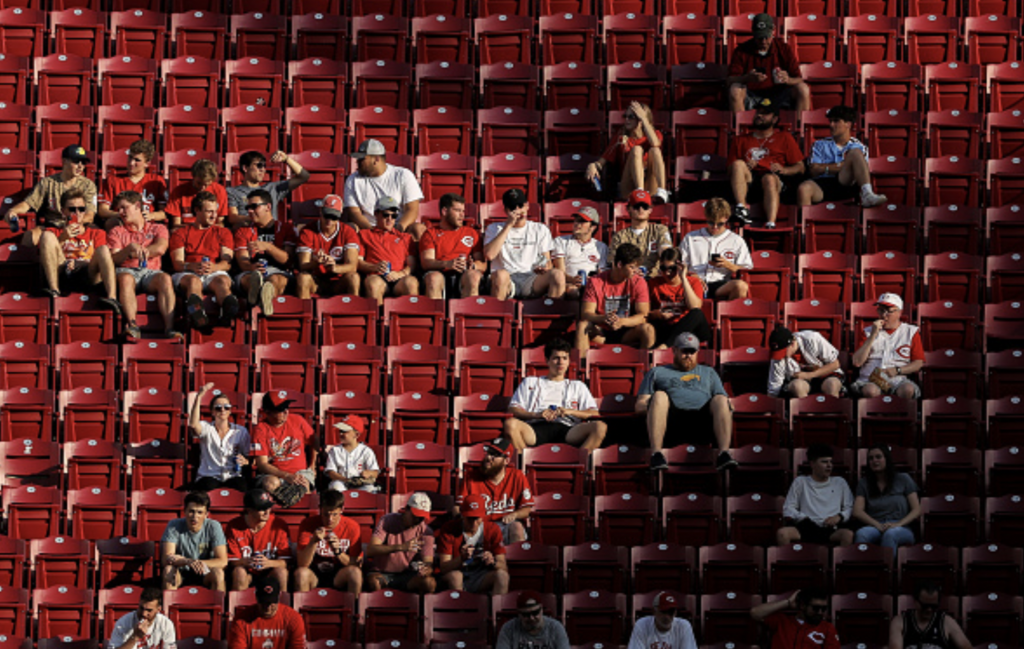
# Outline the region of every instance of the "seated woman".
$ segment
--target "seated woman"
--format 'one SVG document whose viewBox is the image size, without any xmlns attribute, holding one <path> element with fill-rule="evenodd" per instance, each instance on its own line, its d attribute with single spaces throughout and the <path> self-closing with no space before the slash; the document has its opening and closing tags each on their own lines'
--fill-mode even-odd
<svg viewBox="0 0 1024 649">
<path fill-rule="evenodd" d="M 880 544 L 895 551 L 900 545 L 912 545 L 915 541 L 914 534 L 909 525 L 920 516 L 921 511 L 917 485 L 907 473 L 897 473 L 888 445 L 875 444 L 868 449 L 866 475 L 861 478 L 857 486 L 852 518 L 864 525 L 855 532 L 855 543 L 865 543 Z"/>
<path fill-rule="evenodd" d="M 225 394 L 219 394 L 212 399 L 210 406 L 213 413 L 213 422 L 201 421 L 201 404 L 204 396 L 214 388 L 214 383 L 207 383 L 200 389 L 190 413 L 189 425 L 201 449 L 201 458 L 195 485 L 195 490 L 208 491 L 226 487 L 242 492 L 248 489 L 247 483 L 241 472 L 242 468 L 248 464 L 247 456 L 251 450 L 251 441 L 249 433 L 245 427 L 236 424 L 231 421 L 232 402 Z"/>
<path fill-rule="evenodd" d="M 587 181 L 592 183 L 603 176 L 608 183 L 617 183 L 619 196 L 626 197 L 636 189 L 644 189 L 663 203 L 670 202 L 670 195 L 666 187 L 666 167 L 662 151 L 663 136 L 655 129 L 653 111 L 646 105 L 633 101 L 624 114 L 625 123 L 599 160 L 588 165 L 586 172 Z"/>
<path fill-rule="evenodd" d="M 689 273 L 686 264 L 681 262 L 681 254 L 679 248 L 667 248 L 660 253 L 660 275 L 647 280 L 651 298 L 651 310 L 648 315 L 649 322 L 656 328 L 656 349 L 667 349 L 679 335 L 686 332 L 693 333 L 702 342 L 709 342 L 712 336 L 709 324 L 702 310 L 704 288 L 699 278 Z"/>
</svg>

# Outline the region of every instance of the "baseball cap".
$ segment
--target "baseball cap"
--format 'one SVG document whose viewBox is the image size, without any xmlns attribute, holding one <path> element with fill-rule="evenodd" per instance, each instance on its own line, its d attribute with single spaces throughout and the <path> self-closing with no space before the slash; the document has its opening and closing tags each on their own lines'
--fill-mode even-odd
<svg viewBox="0 0 1024 649">
<path fill-rule="evenodd" d="M 773 102 L 768 98 L 762 98 L 756 107 L 756 112 L 761 113 L 769 113 L 778 115 L 780 111 L 779 106 Z"/>
<path fill-rule="evenodd" d="M 400 210 L 402 205 L 394 198 L 387 196 L 379 198 L 375 207 L 375 212 L 386 212 Z"/>
<path fill-rule="evenodd" d="M 62 152 L 62 159 L 68 159 L 80 162 L 88 162 L 89 158 L 85 149 L 80 145 L 74 144 L 76 145 L 69 145 L 64 148 Z"/>
<path fill-rule="evenodd" d="M 904 304 L 901 297 L 893 293 L 883 293 L 878 299 L 875 304 L 878 305 L 883 305 L 889 307 L 894 307 L 900 310 L 903 310 Z"/>
<path fill-rule="evenodd" d="M 323 200 L 323 204 L 321 210 L 324 215 L 329 215 L 339 217 L 342 215 L 343 207 L 343 201 L 341 197 L 335 194 L 329 194 Z"/>
<path fill-rule="evenodd" d="M 512 452 L 512 447 L 508 438 L 500 437 L 484 444 L 483 448 L 485 452 L 500 455 L 507 457 L 511 456 Z"/>
<path fill-rule="evenodd" d="M 700 347 L 700 341 L 693 333 L 685 332 L 679 335 L 674 342 L 672 347 L 683 350 L 691 350 L 698 351 Z"/>
<path fill-rule="evenodd" d="M 502 200 L 503 206 L 508 210 L 514 210 L 528 204 L 528 198 L 525 192 L 517 188 L 508 189 L 503 195 Z"/>
<path fill-rule="evenodd" d="M 793 334 L 788 328 L 779 326 L 775 328 L 769 336 L 769 348 L 771 351 L 771 356 L 772 360 L 782 360 L 786 355 L 787 349 L 792 342 L 794 338 Z"/>
<path fill-rule="evenodd" d="M 370 155 L 375 156 L 381 156 L 386 155 L 386 150 L 384 146 L 379 140 L 373 139 L 369 139 L 362 142 L 358 148 L 357 151 L 352 154 L 352 158 L 358 160 Z"/>
<path fill-rule="evenodd" d="M 538 606 L 543 606 L 542 597 L 538 592 L 531 590 L 524 590 L 519 593 L 516 602 L 516 608 L 521 610 L 526 609 L 531 609 Z"/>
<path fill-rule="evenodd" d="M 667 591 L 660 591 L 655 597 L 653 603 L 653 608 L 659 612 L 674 612 L 678 610 L 679 606 L 678 599 L 674 595 Z"/>
<path fill-rule="evenodd" d="M 643 189 L 636 189 L 630 193 L 628 200 L 628 205 L 633 206 L 639 204 L 653 205 L 650 193 Z"/>
<path fill-rule="evenodd" d="M 276 578 L 270 578 L 266 580 L 255 589 L 255 596 L 258 603 L 265 606 L 279 602 L 280 592 L 280 587 Z"/>
<path fill-rule="evenodd" d="M 244 508 L 253 510 L 262 511 L 269 509 L 273 507 L 273 501 L 269 493 L 263 489 L 259 488 L 255 488 L 247 491 L 244 495 L 243 504 Z"/>
<path fill-rule="evenodd" d="M 461 515 L 466 518 L 481 518 L 486 516 L 486 500 L 483 495 L 477 494 L 473 494 L 465 497 L 460 508 Z"/>
<path fill-rule="evenodd" d="M 772 35 L 774 27 L 774 20 L 768 13 L 758 13 L 752 19 L 752 32 L 754 38 L 766 38 Z"/>
<path fill-rule="evenodd" d="M 334 424 L 334 428 L 343 431 L 348 431 L 353 430 L 359 433 L 365 433 L 366 431 L 365 422 L 363 418 L 357 415 L 349 414 Z"/>
<path fill-rule="evenodd" d="M 432 505 L 430 498 L 425 492 L 415 492 L 409 496 L 406 506 L 413 515 L 422 518 L 430 518 Z"/>
<path fill-rule="evenodd" d="M 287 392 L 283 391 L 273 391 L 265 393 L 262 400 L 262 409 L 269 411 L 282 411 L 288 409 L 290 405 L 295 400 L 287 398 Z"/>
<path fill-rule="evenodd" d="M 596 225 L 600 223 L 600 215 L 595 208 L 588 206 L 584 206 L 572 214 L 573 217 L 578 217 Z"/>
</svg>

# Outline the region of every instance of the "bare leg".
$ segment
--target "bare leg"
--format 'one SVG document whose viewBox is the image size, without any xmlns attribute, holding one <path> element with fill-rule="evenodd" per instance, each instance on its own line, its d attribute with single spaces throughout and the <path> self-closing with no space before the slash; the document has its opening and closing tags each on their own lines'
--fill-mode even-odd
<svg viewBox="0 0 1024 649">
<path fill-rule="evenodd" d="M 107 246 L 100 246 L 96 251 L 90 263 L 90 273 L 91 277 L 99 276 L 102 282 L 107 297 L 111 299 L 117 299 L 116 273 L 111 254 Z"/>
<path fill-rule="evenodd" d="M 767 222 L 772 223 L 776 221 L 779 208 L 782 184 L 779 178 L 774 174 L 766 174 L 762 177 L 763 203 Z"/>
<path fill-rule="evenodd" d="M 366 277 L 364 284 L 364 296 L 377 301 L 378 305 L 382 304 L 387 288 L 387 283 L 378 275 L 370 275 Z"/>
<path fill-rule="evenodd" d="M 868 163 L 860 149 L 852 149 L 847 153 L 841 166 L 838 176 L 839 182 L 846 186 L 855 185 L 859 188 L 870 184 L 870 173 Z"/>
<path fill-rule="evenodd" d="M 712 398 L 710 405 L 712 417 L 714 434 L 719 451 L 727 451 L 731 448 L 732 424 L 732 411 L 730 403 L 727 397 L 723 395 L 717 395 Z"/>
<path fill-rule="evenodd" d="M 491 274 L 491 295 L 501 300 L 506 300 L 510 298 L 511 284 L 511 278 L 508 272 L 504 270 L 498 270 Z"/>
<path fill-rule="evenodd" d="M 805 82 L 801 82 L 791 87 L 791 90 L 794 94 L 794 101 L 795 107 L 799 115 L 804 111 L 812 110 L 812 100 L 809 86 Z"/>
<path fill-rule="evenodd" d="M 431 299 L 443 299 L 444 295 L 444 275 L 439 271 L 430 271 L 424 276 L 425 296 Z"/>
<path fill-rule="evenodd" d="M 667 184 L 667 180 L 666 167 L 661 147 L 652 147 L 648 152 L 648 164 L 647 185 L 648 191 L 655 191 L 658 189 L 668 189 Z"/>
<path fill-rule="evenodd" d="M 648 404 L 647 415 L 647 425 L 650 445 L 652 452 L 662 452 L 667 425 L 667 420 L 670 404 L 670 400 L 667 393 L 663 391 L 656 391 L 652 396 Z"/>
<path fill-rule="evenodd" d="M 566 442 L 574 446 L 578 446 L 584 449 L 593 450 L 601 447 L 601 445 L 607 433 L 607 426 L 604 422 L 598 421 L 592 421 L 578 424 L 570 429 L 566 437 Z"/>
<path fill-rule="evenodd" d="M 414 276 L 410 275 L 396 282 L 394 290 L 395 296 L 419 295 L 419 280 Z"/>
<path fill-rule="evenodd" d="M 137 316 L 137 299 L 135 278 L 129 272 L 116 275 L 119 292 L 119 298 L 124 313 L 125 321 L 131 324 L 135 323 Z"/>
<path fill-rule="evenodd" d="M 536 444 L 536 435 L 532 427 L 528 424 L 514 417 L 506 419 L 503 425 L 503 433 L 511 442 L 515 448 L 519 451 Z"/>
<path fill-rule="evenodd" d="M 656 339 L 656 331 L 653 325 L 648 323 L 644 323 L 633 328 L 623 336 L 622 342 L 627 345 L 641 349 L 649 349 L 654 346 Z"/>
<path fill-rule="evenodd" d="M 553 268 L 545 272 L 537 275 L 534 281 L 533 289 L 535 294 L 540 294 L 546 292 L 548 297 L 553 298 L 561 298 L 565 291 L 565 275 L 563 271 L 559 269 Z"/>
<path fill-rule="evenodd" d="M 729 107 L 732 112 L 741 112 L 745 110 L 745 102 L 747 95 L 747 91 L 746 86 L 739 84 L 733 84 L 729 89 Z"/>
<path fill-rule="evenodd" d="M 819 185 L 812 180 L 808 180 L 799 185 L 797 193 L 797 201 L 799 206 L 808 206 L 822 202 L 824 199 L 824 195 Z"/>
<path fill-rule="evenodd" d="M 38 246 L 41 265 L 44 277 L 49 288 L 55 291 L 59 291 L 59 274 L 60 268 L 65 260 L 58 238 L 50 232 L 44 231 L 40 237 Z"/>
<path fill-rule="evenodd" d="M 158 303 L 158 307 L 164 322 L 164 327 L 165 331 L 172 331 L 174 323 L 175 296 L 171 277 L 164 272 L 151 280 L 151 285 L 147 287 L 149 291 L 157 295 Z"/>
<path fill-rule="evenodd" d="M 479 295 L 479 287 L 484 275 L 479 270 L 473 269 L 469 269 L 462 274 L 460 285 L 462 297 L 471 297 Z"/>
<path fill-rule="evenodd" d="M 746 202 L 749 185 L 752 181 L 752 175 L 750 169 L 744 160 L 736 160 L 729 168 L 728 173 L 729 181 L 737 204 L 746 204 Z"/>
<path fill-rule="evenodd" d="M 634 190 L 644 186 L 644 177 L 642 152 L 642 148 L 638 146 L 634 146 L 627 154 L 623 166 L 622 177 L 619 184 L 620 195 L 625 197 Z"/>
<path fill-rule="evenodd" d="M 298 299 L 310 299 L 317 288 L 314 280 L 311 274 L 303 272 L 298 274 L 296 280 L 296 291 Z"/>
</svg>

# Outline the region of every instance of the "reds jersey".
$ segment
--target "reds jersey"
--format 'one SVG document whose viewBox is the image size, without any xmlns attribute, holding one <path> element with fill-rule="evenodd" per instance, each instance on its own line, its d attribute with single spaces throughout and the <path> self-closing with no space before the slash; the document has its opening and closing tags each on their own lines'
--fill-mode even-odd
<svg viewBox="0 0 1024 649">
<path fill-rule="evenodd" d="M 457 230 L 444 230 L 438 227 L 432 227 L 425 232 L 420 242 L 420 251 L 435 250 L 435 260 L 440 261 L 454 260 L 463 255 L 470 259 L 474 253 L 482 252 L 482 245 L 479 231 L 469 226 L 464 226 Z"/>
<path fill-rule="evenodd" d="M 265 227 L 260 228 L 255 225 L 239 228 L 234 235 L 234 245 L 236 253 L 241 250 L 246 250 L 250 242 L 259 241 L 270 242 L 284 251 L 287 247 L 296 247 L 297 236 L 293 226 L 275 220 Z M 269 266 L 281 268 L 272 257 L 264 253 L 259 253 L 249 258 L 254 262 L 261 260 L 266 260 Z"/>
<path fill-rule="evenodd" d="M 759 172 L 769 172 L 772 163 L 777 163 L 783 166 L 790 166 L 802 161 L 804 157 L 801 150 L 793 137 L 789 132 L 775 130 L 770 137 L 760 138 L 750 134 L 739 134 L 734 140 L 729 159 L 730 164 L 737 160 L 742 160 L 756 163 L 752 171 Z"/>
<path fill-rule="evenodd" d="M 226 190 L 220 183 L 213 183 L 202 190 L 196 189 L 190 180 L 179 185 L 171 191 L 165 211 L 169 215 L 180 218 L 183 223 L 194 223 L 194 216 L 191 212 L 191 200 L 201 191 L 207 191 L 213 194 L 216 198 L 218 206 L 218 222 L 222 222 L 224 218 L 228 216 L 228 200 Z"/>
<path fill-rule="evenodd" d="M 894 368 L 905 366 L 915 360 L 924 360 L 924 352 L 918 327 L 907 323 L 902 323 L 893 331 L 883 330 L 875 340 L 869 352 L 868 357 L 860 370 L 859 380 L 868 380 L 870 376 L 876 367 Z M 858 340 L 858 347 L 870 336 L 871 326 L 864 328 Z M 887 378 L 891 383 L 906 380 L 901 375 Z"/>
<path fill-rule="evenodd" d="M 485 496 L 486 502 L 487 520 L 494 522 L 500 521 L 504 516 L 524 507 L 530 507 L 534 505 L 533 495 L 527 478 L 520 470 L 514 467 L 506 467 L 503 479 L 496 484 L 482 475 L 479 468 L 473 468 L 467 477 L 461 484 L 457 502 L 460 506 L 465 496 L 477 494 Z"/>
<path fill-rule="evenodd" d="M 412 254 L 412 248 L 413 242 L 410 234 L 394 230 L 386 231 L 375 228 L 370 230 L 361 230 L 358 235 L 360 247 L 359 254 L 367 263 L 376 264 L 385 261 L 391 262 L 391 271 L 400 271 L 405 269 L 408 256 Z"/>
<path fill-rule="evenodd" d="M 257 553 L 261 553 L 268 559 L 274 560 L 290 558 L 289 529 L 288 524 L 271 514 L 268 520 L 259 531 L 253 532 L 248 526 L 243 515 L 239 516 L 228 522 L 225 528 L 227 539 L 228 557 L 234 559 L 249 557 Z"/>
<path fill-rule="evenodd" d="M 322 564 L 329 564 L 320 568 L 325 569 L 336 566 L 339 562 L 327 538 L 317 541 L 315 535 L 317 529 L 324 526 L 323 518 L 319 514 L 308 517 L 301 523 L 299 539 L 297 546 L 300 550 L 307 547 L 313 542 L 317 543 L 312 565 L 316 567 Z M 332 531 L 340 541 L 341 552 L 348 555 L 353 559 L 358 558 L 362 553 L 362 533 L 358 524 L 351 518 L 341 516 L 339 523 Z"/>
<path fill-rule="evenodd" d="M 168 203 L 168 189 L 163 177 L 154 173 L 147 173 L 137 182 L 132 182 L 128 176 L 109 176 L 102 182 L 97 202 L 110 208 L 113 202 L 120 193 L 126 191 L 134 191 L 139 193 L 142 197 L 143 212 L 146 213 L 163 208 Z"/>
</svg>

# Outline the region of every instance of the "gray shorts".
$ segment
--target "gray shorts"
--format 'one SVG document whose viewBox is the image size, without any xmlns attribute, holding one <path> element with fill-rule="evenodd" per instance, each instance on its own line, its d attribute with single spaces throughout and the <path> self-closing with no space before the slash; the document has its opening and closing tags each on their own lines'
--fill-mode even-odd
<svg viewBox="0 0 1024 649">
<path fill-rule="evenodd" d="M 129 274 L 135 279 L 136 285 L 136 290 L 145 292 L 149 290 L 150 285 L 154 278 L 163 274 L 163 271 L 149 268 L 116 268 L 116 274 Z"/>
<path fill-rule="evenodd" d="M 534 284 L 537 277 L 536 273 L 531 271 L 520 273 L 510 273 L 510 277 L 513 291 L 509 297 L 514 297 L 520 299 L 527 299 L 535 297 Z"/>
<path fill-rule="evenodd" d="M 217 277 L 221 276 L 230 277 L 226 271 L 215 271 L 204 276 L 199 276 L 191 272 L 183 272 L 172 275 L 173 288 L 178 289 L 181 281 L 185 276 L 196 276 L 202 278 L 202 285 L 203 289 L 207 289 L 212 281 Z"/>
<path fill-rule="evenodd" d="M 890 387 L 888 391 L 883 391 L 882 394 L 895 394 L 898 387 L 906 383 L 912 386 L 914 391 L 912 398 L 918 400 L 921 396 L 921 391 L 919 386 L 914 382 L 909 379 L 902 376 L 888 378 Z M 864 386 L 872 382 L 868 380 L 857 380 L 849 387 L 856 396 L 862 396 L 862 390 Z"/>
<path fill-rule="evenodd" d="M 308 491 L 312 492 L 316 490 L 316 480 L 315 471 L 312 469 L 305 469 L 296 472 L 296 474 L 305 478 L 306 478 L 310 486 Z"/>
<path fill-rule="evenodd" d="M 499 520 L 494 523 L 501 529 L 503 536 L 503 543 L 506 547 L 512 543 L 511 536 L 511 530 L 512 524 L 503 523 L 505 522 Z M 524 532 L 526 531 L 524 525 Z"/>
<path fill-rule="evenodd" d="M 493 570 L 493 568 L 483 567 L 472 567 L 469 569 L 463 569 L 463 591 L 471 593 L 478 593 L 483 586 L 482 582 Z"/>
<path fill-rule="evenodd" d="M 265 274 L 265 278 L 275 275 L 284 275 L 290 282 L 293 278 L 293 272 L 282 270 L 275 267 L 268 267 Z M 236 280 L 238 288 L 242 287 L 241 283 L 243 278 L 252 273 L 258 271 L 248 271 L 241 273 L 237 276 Z"/>
</svg>

